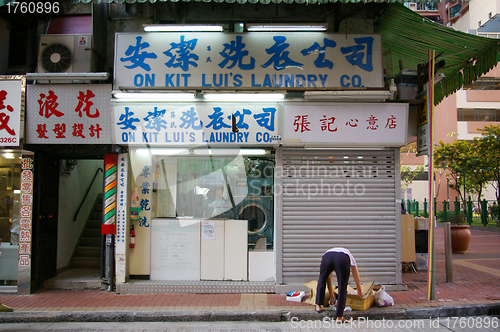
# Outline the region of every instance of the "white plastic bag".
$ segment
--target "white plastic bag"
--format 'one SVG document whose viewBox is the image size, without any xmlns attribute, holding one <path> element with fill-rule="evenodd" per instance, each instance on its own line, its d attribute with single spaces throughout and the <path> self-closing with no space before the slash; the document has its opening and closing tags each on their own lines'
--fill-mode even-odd
<svg viewBox="0 0 500 332">
<path fill-rule="evenodd" d="M 392 306 L 394 305 L 394 301 L 392 297 L 385 291 L 385 286 L 381 286 L 381 287 L 375 294 L 375 301 L 378 306 L 383 307 Z"/>
</svg>

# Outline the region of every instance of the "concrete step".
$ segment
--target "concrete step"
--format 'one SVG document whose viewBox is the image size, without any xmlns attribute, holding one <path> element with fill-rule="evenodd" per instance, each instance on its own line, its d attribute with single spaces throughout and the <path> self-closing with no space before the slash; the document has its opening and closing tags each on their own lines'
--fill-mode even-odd
<svg viewBox="0 0 500 332">
<path fill-rule="evenodd" d="M 72 262 L 72 268 L 81 268 L 96 269 L 100 268 L 100 257 L 73 257 Z"/>
<path fill-rule="evenodd" d="M 44 288 L 49 289 L 81 290 L 90 289 L 101 289 L 100 269 L 93 269 L 83 268 L 79 269 L 73 268 L 57 274 L 57 276 L 48 280 L 44 281 Z"/>
<path fill-rule="evenodd" d="M 93 238 L 84 237 L 80 239 L 80 246 L 83 246 L 96 247 L 100 248 L 101 244 L 101 237 L 97 238 L 93 237 Z"/>
<path fill-rule="evenodd" d="M 96 257 L 100 257 L 101 251 L 99 246 L 95 247 L 87 246 L 79 246 L 76 250 L 76 251 L 75 255 L 79 257 L 89 257 L 93 258 Z"/>
<path fill-rule="evenodd" d="M 89 220 L 87 223 L 86 228 L 89 229 L 97 229 L 101 230 L 102 228 L 102 224 L 101 220 Z"/>
<path fill-rule="evenodd" d="M 84 237 L 91 238 L 101 238 L 101 229 L 88 229 L 86 228 L 83 232 Z"/>
</svg>

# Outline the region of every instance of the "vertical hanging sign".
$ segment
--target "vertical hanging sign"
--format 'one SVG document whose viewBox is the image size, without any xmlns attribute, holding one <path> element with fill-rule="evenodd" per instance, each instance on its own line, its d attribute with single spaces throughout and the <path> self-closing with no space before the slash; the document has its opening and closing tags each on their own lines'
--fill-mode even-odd
<svg viewBox="0 0 500 332">
<path fill-rule="evenodd" d="M 23 156 L 21 167 L 20 204 L 19 247 L 18 280 L 18 294 L 30 294 L 31 270 L 31 255 L 32 249 L 31 245 L 32 241 L 32 224 L 33 178 L 33 167 L 34 161 L 33 156 Z"/>
<path fill-rule="evenodd" d="M 127 278 L 127 261 L 126 257 L 127 249 L 127 232 L 128 228 L 127 215 L 128 208 L 127 199 L 127 189 L 128 155 L 125 153 L 118 155 L 117 172 L 117 186 L 116 184 L 117 192 L 116 225 L 115 248 L 115 276 L 117 284 L 125 283 Z"/>
<path fill-rule="evenodd" d="M 117 204 L 116 223 L 117 227 L 116 234 L 116 240 L 115 244 L 116 254 L 126 254 L 127 223 L 127 174 L 128 158 L 127 154 L 119 154 L 118 157 L 118 164 L 117 199 Z"/>
<path fill-rule="evenodd" d="M 429 155 L 429 124 L 428 117 L 429 119 L 428 109 L 429 111 L 427 96 L 423 96 L 425 97 L 421 98 L 425 101 L 422 106 L 418 106 L 417 117 L 417 156 L 425 155 Z"/>
</svg>

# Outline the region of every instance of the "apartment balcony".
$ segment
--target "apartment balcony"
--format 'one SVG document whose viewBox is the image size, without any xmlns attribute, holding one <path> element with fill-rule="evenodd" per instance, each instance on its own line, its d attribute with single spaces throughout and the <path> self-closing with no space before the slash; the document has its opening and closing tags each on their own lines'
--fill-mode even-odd
<svg viewBox="0 0 500 332">
<path fill-rule="evenodd" d="M 485 126 L 494 125 L 500 125 L 500 121 L 457 121 L 457 132 L 459 140 L 472 140 L 477 137 L 480 137 L 481 135 L 480 129 L 484 128 Z"/>
<path fill-rule="evenodd" d="M 416 12 L 420 15 L 429 19 L 433 21 L 439 21 L 440 17 L 438 9 L 438 3 L 436 2 L 408 2 L 404 4 L 410 9 Z"/>
</svg>

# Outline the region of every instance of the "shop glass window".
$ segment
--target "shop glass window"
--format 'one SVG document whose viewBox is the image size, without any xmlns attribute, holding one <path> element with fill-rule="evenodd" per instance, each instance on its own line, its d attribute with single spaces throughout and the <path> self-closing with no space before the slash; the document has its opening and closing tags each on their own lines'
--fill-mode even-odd
<svg viewBox="0 0 500 332">
<path fill-rule="evenodd" d="M 13 286 L 17 285 L 17 271 L 18 255 L 19 233 L 19 214 L 20 208 L 19 204 L 20 192 L 21 153 L 9 150 L 3 150 L 0 155 L 0 286 L 8 285 Z"/>
<path fill-rule="evenodd" d="M 153 218 L 185 218 L 208 219 L 233 219 L 248 220 L 249 245 L 253 245 L 261 238 L 265 237 L 268 248 L 272 248 L 273 236 L 274 214 L 273 207 L 274 169 L 275 163 L 274 156 L 246 156 L 242 154 L 234 156 L 154 156 L 153 209 Z"/>
<path fill-rule="evenodd" d="M 267 169 L 263 169 L 261 159 L 238 155 L 236 156 L 155 156 L 154 162 L 155 178 L 153 185 L 153 191 L 154 211 L 156 218 L 183 217 L 188 217 L 208 219 L 213 218 L 237 218 L 237 206 L 248 196 L 254 196 L 261 195 L 264 189 L 269 194 L 272 189 L 272 183 L 267 183 L 264 188 L 252 179 L 264 177 L 263 172 L 267 172 L 267 178 L 272 178 L 274 162 L 266 162 Z"/>
</svg>

